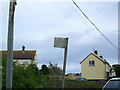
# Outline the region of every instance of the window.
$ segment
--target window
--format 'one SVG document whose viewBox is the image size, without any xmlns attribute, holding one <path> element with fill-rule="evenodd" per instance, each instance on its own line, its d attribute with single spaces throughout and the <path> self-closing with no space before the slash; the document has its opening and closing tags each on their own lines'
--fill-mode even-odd
<svg viewBox="0 0 120 90">
<path fill-rule="evenodd" d="M 95 66 L 95 61 L 89 61 L 89 66 Z"/>
<path fill-rule="evenodd" d="M 108 89 L 112 89 L 113 90 L 113 89 L 117 90 L 120 89 L 119 84 L 120 86 L 120 80 L 111 80 L 106 84 L 105 89 L 105 90 Z"/>
<path fill-rule="evenodd" d="M 28 65 L 29 64 L 28 61 L 23 61 L 24 66 L 25 65 Z"/>
</svg>

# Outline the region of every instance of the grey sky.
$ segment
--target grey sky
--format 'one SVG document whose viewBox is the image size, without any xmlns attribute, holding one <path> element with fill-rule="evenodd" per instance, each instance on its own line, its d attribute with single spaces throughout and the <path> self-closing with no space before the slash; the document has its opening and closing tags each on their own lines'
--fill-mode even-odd
<svg viewBox="0 0 120 90">
<path fill-rule="evenodd" d="M 118 53 L 116 49 L 99 33 L 74 5 L 73 3 L 69 2 L 19 2 L 16 7 L 15 16 L 15 22 L 14 43 L 14 50 L 20 50 L 22 45 L 26 45 L 26 49 L 30 50 L 34 49 L 37 50 L 38 61 L 38 65 L 40 68 L 42 64 L 48 64 L 49 61 L 53 63 L 58 63 L 59 66 L 62 67 L 63 61 L 63 56 L 64 52 L 63 49 L 53 47 L 54 41 L 54 37 L 68 37 L 69 39 L 68 53 L 67 62 L 67 72 L 80 72 L 80 61 L 84 59 L 89 53 L 93 52 L 93 48 L 97 50 L 98 50 L 99 54 L 103 56 L 103 58 L 107 60 L 111 65 L 118 62 Z M 108 38 L 110 40 L 118 47 L 118 3 L 116 2 L 77 2 L 77 3 L 86 14 L 99 28 Z M 2 49 L 6 50 L 7 46 L 7 39 L 8 7 L 8 3 L 3 1 L 2 6 Z"/>
</svg>

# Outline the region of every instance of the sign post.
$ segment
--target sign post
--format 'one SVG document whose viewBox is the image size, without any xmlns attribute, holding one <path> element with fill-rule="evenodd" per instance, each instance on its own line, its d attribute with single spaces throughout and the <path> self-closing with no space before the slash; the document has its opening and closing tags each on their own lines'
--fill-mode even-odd
<svg viewBox="0 0 120 90">
<path fill-rule="evenodd" d="M 55 38 L 54 43 L 54 47 L 62 48 L 66 49 L 64 51 L 64 59 L 63 68 L 62 81 L 62 88 L 64 88 L 64 79 L 66 67 L 67 54 L 68 42 L 68 38 Z"/>
</svg>

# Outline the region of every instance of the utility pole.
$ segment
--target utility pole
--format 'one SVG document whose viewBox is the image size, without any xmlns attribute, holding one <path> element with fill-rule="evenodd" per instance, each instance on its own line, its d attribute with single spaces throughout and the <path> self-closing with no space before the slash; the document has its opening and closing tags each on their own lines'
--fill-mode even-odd
<svg viewBox="0 0 120 90">
<path fill-rule="evenodd" d="M 118 48 L 120 48 L 120 0 L 118 3 Z M 118 63 L 120 63 L 120 50 L 118 50 Z"/>
<path fill-rule="evenodd" d="M 16 0 L 10 0 L 9 9 L 9 16 L 8 29 L 8 35 L 7 48 L 8 53 L 7 54 L 7 60 L 8 58 L 7 67 L 7 76 L 6 74 L 7 78 L 6 81 L 7 79 L 6 84 L 6 88 L 11 89 L 12 87 L 12 70 L 13 66 L 12 68 L 13 58 L 13 36 L 14 22 L 14 17 L 15 5 L 17 5 Z"/>
</svg>

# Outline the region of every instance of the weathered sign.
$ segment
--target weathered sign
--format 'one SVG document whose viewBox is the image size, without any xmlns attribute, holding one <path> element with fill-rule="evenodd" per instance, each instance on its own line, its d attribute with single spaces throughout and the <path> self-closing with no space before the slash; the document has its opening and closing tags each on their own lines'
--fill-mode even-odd
<svg viewBox="0 0 120 90">
<path fill-rule="evenodd" d="M 67 39 L 65 38 L 56 37 L 55 39 L 54 37 L 54 47 L 63 48 L 67 47 L 66 46 Z"/>
</svg>

